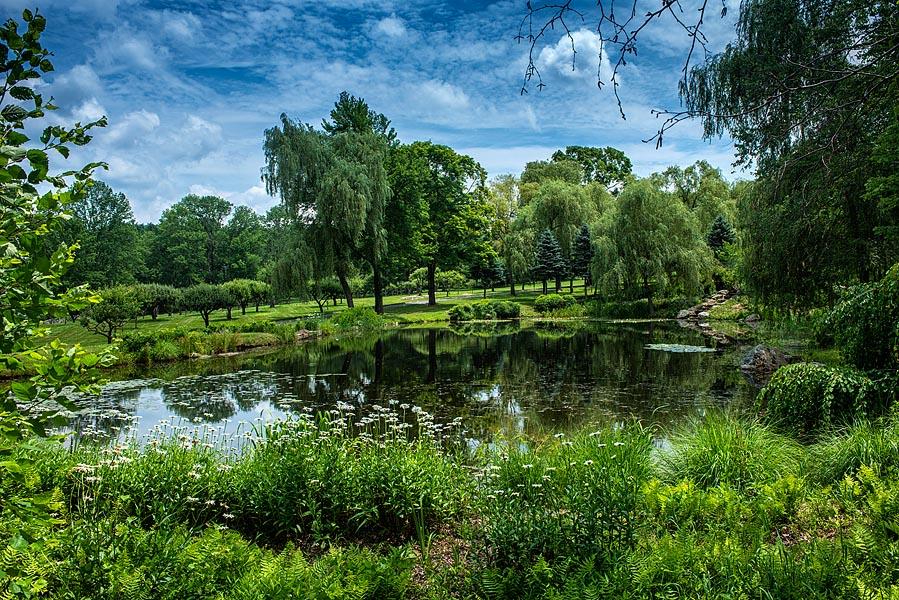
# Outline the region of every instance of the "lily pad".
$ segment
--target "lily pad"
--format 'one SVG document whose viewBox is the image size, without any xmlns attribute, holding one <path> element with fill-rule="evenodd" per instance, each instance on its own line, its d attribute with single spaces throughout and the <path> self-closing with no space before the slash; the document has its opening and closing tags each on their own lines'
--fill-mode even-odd
<svg viewBox="0 0 899 600">
<path fill-rule="evenodd" d="M 715 352 L 714 348 L 703 346 L 699 346 L 676 344 L 668 344 L 661 343 L 657 344 L 648 344 L 644 346 L 647 349 L 652 350 L 656 350 L 675 353 L 698 353 Z"/>
</svg>

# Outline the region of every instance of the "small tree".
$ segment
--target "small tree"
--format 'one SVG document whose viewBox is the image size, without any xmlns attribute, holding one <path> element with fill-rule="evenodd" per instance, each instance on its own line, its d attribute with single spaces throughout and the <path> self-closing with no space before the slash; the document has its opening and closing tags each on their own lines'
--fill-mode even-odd
<svg viewBox="0 0 899 600">
<path fill-rule="evenodd" d="M 560 245 L 550 230 L 546 229 L 539 236 L 535 253 L 534 276 L 542 282 L 543 293 L 547 293 L 547 280 L 555 279 L 557 293 L 561 288 L 561 277 L 565 270 L 565 263 Z"/>
<path fill-rule="evenodd" d="M 186 309 L 198 312 L 203 319 L 205 327 L 209 328 L 209 319 L 210 315 L 213 311 L 229 307 L 231 302 L 230 295 L 221 285 L 204 284 L 195 285 L 184 289 L 182 293 L 183 304 Z"/>
<path fill-rule="evenodd" d="M 480 282 L 483 289 L 483 297 L 486 298 L 487 288 L 494 286 L 496 282 L 504 280 L 505 274 L 505 270 L 499 258 L 494 254 L 489 254 L 483 257 L 472 267 L 472 278 Z"/>
<path fill-rule="evenodd" d="M 100 294 L 101 302 L 90 306 L 81 313 L 81 324 L 90 331 L 104 336 L 109 344 L 111 344 L 117 331 L 121 329 L 128 321 L 139 316 L 141 306 L 135 289 L 130 286 L 117 286 L 103 290 Z"/>
<path fill-rule="evenodd" d="M 446 296 L 449 296 L 450 291 L 461 288 L 464 285 L 466 278 L 463 274 L 455 270 L 449 270 L 445 271 L 438 271 L 435 276 L 435 283 L 440 290 L 445 292 Z"/>
<path fill-rule="evenodd" d="M 584 293 L 586 296 L 591 277 L 591 264 L 594 253 L 589 227 L 584 224 L 575 240 L 572 255 L 572 276 L 577 277 L 582 277 L 584 281 Z"/>
<path fill-rule="evenodd" d="M 246 315 L 246 308 L 253 300 L 254 296 L 253 294 L 255 281 L 247 279 L 237 279 L 226 282 L 223 287 L 231 296 L 232 301 L 241 308 L 241 314 Z M 230 318 L 230 309 L 229 311 L 229 320 Z"/>
<path fill-rule="evenodd" d="M 272 286 L 264 281 L 250 280 L 250 288 L 251 300 L 255 307 L 255 312 L 259 312 L 260 304 L 273 296 L 272 291 Z"/>
<path fill-rule="evenodd" d="M 180 296 L 180 291 L 172 286 L 157 284 L 139 284 L 132 287 L 137 298 L 140 304 L 140 314 L 146 315 L 150 315 L 153 320 L 156 321 L 160 312 L 167 312 L 170 314 L 177 308 Z"/>
<path fill-rule="evenodd" d="M 731 244 L 735 242 L 736 237 L 732 227 L 725 217 L 719 214 L 715 219 L 707 236 L 707 243 L 714 253 L 717 258 L 725 244 Z"/>
</svg>

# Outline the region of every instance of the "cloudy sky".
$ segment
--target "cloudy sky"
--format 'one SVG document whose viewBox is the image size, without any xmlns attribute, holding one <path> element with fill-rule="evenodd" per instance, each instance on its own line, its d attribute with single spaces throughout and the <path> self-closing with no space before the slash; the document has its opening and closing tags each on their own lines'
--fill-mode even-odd
<svg viewBox="0 0 899 600">
<path fill-rule="evenodd" d="M 491 175 L 520 172 L 527 161 L 547 158 L 555 149 L 569 145 L 616 146 L 632 157 L 637 173 L 645 175 L 671 164 L 685 165 L 704 158 L 732 177 L 733 152 L 729 140 L 701 141 L 697 123 L 684 123 L 667 135 L 662 150 L 640 141 L 654 134 L 659 122 L 650 112 L 652 108 L 678 108 L 676 86 L 689 39 L 670 22 L 660 23 L 646 34 L 638 54 L 621 74 L 621 94 L 627 119 L 622 121 L 609 88 L 596 89 L 597 67 L 605 73 L 614 57 L 599 57 L 594 2 L 585 2 L 586 21 L 571 21 L 578 52 L 573 71 L 569 43 L 554 31 L 536 55 L 547 88 L 520 95 L 528 49 L 514 40 L 526 1 L 417 0 L 0 0 L 5 17 L 18 15 L 23 7 L 37 7 L 49 20 L 44 44 L 55 52 L 56 71 L 48 79 L 47 89 L 61 108 L 54 117 L 64 121 L 87 120 L 106 114 L 110 122 L 78 159 L 106 160 L 110 170 L 99 177 L 130 198 L 139 222 L 155 221 L 163 210 L 188 193 L 214 193 L 262 212 L 276 201 L 266 195 L 260 179 L 263 130 L 277 124 L 280 114 L 319 124 L 342 89 L 361 97 L 392 120 L 402 141 L 432 140 L 477 158 Z M 706 32 L 713 48 L 719 48 L 734 35 L 731 20 L 707 17 Z M 693 14 L 689 1 L 683 6 L 687 16 Z"/>
</svg>

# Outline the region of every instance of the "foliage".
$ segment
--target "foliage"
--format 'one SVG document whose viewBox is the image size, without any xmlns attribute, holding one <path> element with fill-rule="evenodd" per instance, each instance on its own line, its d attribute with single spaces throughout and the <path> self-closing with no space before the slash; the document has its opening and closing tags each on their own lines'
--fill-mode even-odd
<svg viewBox="0 0 899 600">
<path fill-rule="evenodd" d="M 865 417 L 869 410 L 871 381 L 860 372 L 845 367 L 831 367 L 810 363 L 798 363 L 782 367 L 775 372 L 770 381 L 760 392 L 756 402 L 763 411 L 766 419 L 777 426 L 802 436 L 812 435 L 828 428 Z"/>
<path fill-rule="evenodd" d="M 884 278 L 878 282 L 854 286 L 845 291 L 841 299 L 827 314 L 823 324 L 838 346 L 844 359 L 861 369 L 899 369 L 899 262 L 890 269 Z"/>
<path fill-rule="evenodd" d="M 34 489 L 34 463 L 16 453 L 23 441 L 35 435 L 45 435 L 45 424 L 63 408 L 74 408 L 67 393 L 74 388 L 89 391 L 95 376 L 93 367 L 108 363 L 109 355 L 90 355 L 77 346 L 67 348 L 55 340 L 46 344 L 44 321 L 79 311 L 98 300 L 82 287 L 60 291 L 66 273 L 72 264 L 76 246 L 63 243 L 50 248 L 49 235 L 60 230 L 67 206 L 80 198 L 93 171 L 102 165 L 94 163 L 58 174 L 50 174 L 50 153 L 68 158 L 72 146 L 83 146 L 91 140 L 90 129 L 107 124 L 105 119 L 69 128 L 53 123 L 40 130 L 40 120 L 57 107 L 41 96 L 42 76 L 54 70 L 50 53 L 40 42 L 47 19 L 27 9 L 22 14 L 25 31 L 20 33 L 20 24 L 11 18 L 0 27 L 0 59 L 4 76 L 0 97 L 0 252 L 0 367 L 22 378 L 0 389 L 0 569 L 0 595 L 28 597 L 42 593 L 47 586 L 40 567 L 26 559 L 47 551 L 46 533 L 58 524 L 62 506 L 58 492 Z M 40 143 L 29 143 L 36 132 Z"/>
<path fill-rule="evenodd" d="M 137 318 L 140 313 L 141 303 L 135 289 L 129 286 L 118 286 L 100 291 L 100 302 L 87 307 L 80 315 L 81 324 L 90 331 L 106 336 L 107 343 L 111 344 L 116 333 L 129 321 Z"/>
<path fill-rule="evenodd" d="M 454 290 L 461 289 L 465 284 L 467 280 L 465 275 L 455 270 L 438 270 L 435 275 L 435 283 L 437 288 L 449 295 L 450 292 Z"/>
<path fill-rule="evenodd" d="M 351 329 L 362 330 L 374 330 L 382 328 L 385 323 L 384 317 L 374 312 L 374 310 L 368 307 L 357 307 L 341 311 L 332 316 L 328 323 L 332 326 L 339 330 L 347 330 Z"/>
<path fill-rule="evenodd" d="M 736 235 L 731 225 L 723 215 L 718 215 L 713 222 L 706 239 L 708 245 L 715 254 L 717 258 L 726 244 L 733 244 L 736 240 Z"/>
<path fill-rule="evenodd" d="M 533 161 L 526 164 L 521 176 L 521 183 L 526 185 L 541 184 L 550 181 L 557 181 L 575 185 L 580 184 L 585 176 L 582 166 L 575 160 L 562 156 L 559 160 L 545 161 Z"/>
<path fill-rule="evenodd" d="M 139 244 L 138 233 L 130 203 L 124 194 L 117 193 L 105 183 L 96 180 L 88 186 L 86 193 L 70 204 L 71 217 L 63 225 L 58 235 L 65 243 L 78 244 L 77 259 L 66 274 L 65 283 L 72 285 L 88 284 L 94 287 L 106 287 L 132 283 L 142 274 L 145 257 Z"/>
<path fill-rule="evenodd" d="M 141 307 L 141 314 L 150 315 L 155 322 L 160 312 L 167 312 L 170 314 L 179 307 L 181 300 L 181 291 L 175 287 L 159 284 L 138 284 L 134 286 L 134 292 L 140 303 Z"/>
<path fill-rule="evenodd" d="M 534 302 L 534 308 L 537 312 L 542 314 L 547 313 L 568 307 L 577 304 L 576 298 L 570 295 L 550 294 L 538 296 Z"/>
<path fill-rule="evenodd" d="M 809 307 L 828 300 L 834 282 L 872 279 L 890 265 L 879 256 L 892 256 L 895 250 L 885 249 L 879 234 L 895 215 L 882 213 L 865 194 L 867 180 L 883 175 L 871 153 L 890 122 L 896 101 L 895 71 L 895 7 L 892 2 L 860 0 L 834 3 L 799 0 L 755 0 L 741 3 L 736 39 L 700 67 L 692 70 L 680 89 L 688 113 L 701 117 L 706 138 L 726 134 L 735 140 L 739 162 L 755 165 L 758 179 L 748 203 L 741 211 L 748 241 L 744 274 L 751 290 L 765 302 L 790 307 Z"/>
<path fill-rule="evenodd" d="M 189 194 L 163 212 L 155 234 L 149 260 L 159 277 L 159 282 L 178 287 L 184 287 L 202 283 L 216 284 L 226 280 L 226 219 L 232 213 L 233 205 L 222 198 L 215 196 L 200 196 Z"/>
<path fill-rule="evenodd" d="M 695 293 L 709 277 L 711 268 L 711 253 L 699 234 L 695 219 L 683 204 L 669 202 L 663 192 L 650 180 L 640 180 L 628 186 L 619 196 L 614 213 L 600 232 L 593 264 L 593 271 L 596 282 L 608 293 L 636 290 L 649 301 L 651 315 L 654 296 L 677 287 L 687 294 Z"/>
<path fill-rule="evenodd" d="M 203 319 L 205 325 L 208 329 L 210 314 L 215 311 L 231 306 L 231 298 L 229 292 L 222 286 L 202 283 L 183 289 L 181 293 L 181 299 L 183 308 L 198 312 Z"/>
<path fill-rule="evenodd" d="M 594 252 L 590 231 L 588 226 L 583 224 L 573 244 L 571 264 L 571 275 L 575 277 L 581 277 L 584 281 L 584 285 L 585 295 L 591 278 L 591 268 Z"/>
<path fill-rule="evenodd" d="M 564 151 L 557 151 L 551 156 L 554 162 L 572 160 L 580 165 L 583 173 L 583 183 L 598 182 L 611 191 L 618 192 L 632 176 L 632 164 L 629 158 L 620 150 L 610 147 L 599 148 L 597 147 L 567 146 Z"/>
<path fill-rule="evenodd" d="M 696 303 L 688 298 L 676 298 L 672 299 L 655 299 L 651 308 L 647 300 L 621 301 L 608 301 L 604 302 L 596 300 L 585 301 L 586 313 L 592 317 L 603 318 L 628 319 L 642 319 L 656 317 L 674 318 L 680 310 L 689 308 Z"/>
<path fill-rule="evenodd" d="M 886 471 L 899 469 L 899 412 L 894 412 L 891 416 L 880 420 L 862 420 L 835 434 L 819 441 L 813 448 L 813 462 L 812 477 L 823 484 L 836 484 L 847 476 L 854 476 L 864 465 L 875 465 L 880 469 Z"/>
<path fill-rule="evenodd" d="M 724 485 L 743 491 L 758 491 L 764 486 L 790 475 L 798 474 L 803 456 L 802 448 L 798 443 L 769 429 L 757 421 L 740 419 L 732 415 L 713 413 L 704 418 L 695 420 L 670 438 L 670 447 L 661 455 L 660 466 L 664 479 L 672 483 L 690 481 L 703 488 L 711 488 Z"/>
<path fill-rule="evenodd" d="M 521 306 L 519 303 L 510 301 L 488 300 L 483 300 L 479 302 L 456 304 L 448 311 L 449 319 L 452 323 L 471 321 L 480 321 L 516 319 L 520 316 Z"/>
<path fill-rule="evenodd" d="M 540 562 L 572 559 L 588 561 L 600 571 L 612 568 L 616 560 L 635 543 L 641 511 L 641 490 L 651 473 L 649 460 L 650 438 L 647 432 L 634 425 L 617 430 L 605 428 L 589 434 L 584 432 L 570 439 L 556 437 L 531 452 L 515 442 L 499 450 L 485 471 L 484 485 L 488 491 L 485 499 L 483 537 L 487 556 L 493 566 L 527 568 Z"/>
<path fill-rule="evenodd" d="M 544 294 L 546 291 L 546 281 L 552 279 L 556 280 L 558 290 L 558 283 L 566 268 L 565 262 L 561 247 L 552 232 L 545 229 L 537 240 L 533 270 L 533 276 L 543 282 Z"/>
</svg>

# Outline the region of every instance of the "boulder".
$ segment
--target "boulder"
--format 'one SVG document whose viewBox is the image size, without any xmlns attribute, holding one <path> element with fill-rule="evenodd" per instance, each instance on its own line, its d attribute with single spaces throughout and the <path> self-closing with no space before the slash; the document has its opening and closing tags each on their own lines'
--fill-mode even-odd
<svg viewBox="0 0 899 600">
<path fill-rule="evenodd" d="M 693 309 L 684 309 L 679 311 L 676 318 L 679 320 L 683 320 L 693 317 L 694 313 Z"/>
<path fill-rule="evenodd" d="M 742 359 L 740 367 L 741 371 L 753 385 L 762 386 L 768 382 L 775 371 L 782 366 L 795 361 L 795 357 L 791 356 L 776 348 L 760 344 L 751 349 Z"/>
<path fill-rule="evenodd" d="M 757 314 L 754 313 L 749 315 L 743 320 L 747 323 L 758 323 L 761 319 L 761 317 Z"/>
</svg>

